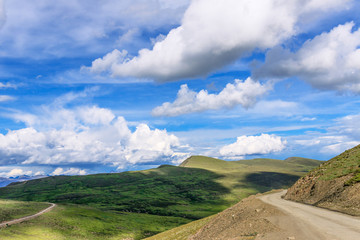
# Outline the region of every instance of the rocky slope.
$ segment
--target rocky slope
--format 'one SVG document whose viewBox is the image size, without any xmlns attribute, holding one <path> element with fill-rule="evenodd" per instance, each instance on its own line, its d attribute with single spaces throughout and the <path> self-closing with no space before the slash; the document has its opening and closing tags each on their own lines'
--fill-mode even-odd
<svg viewBox="0 0 360 240">
<path fill-rule="evenodd" d="M 301 178 L 290 188 L 285 196 L 286 199 L 313 205 L 330 209 L 353 215 L 360 216 L 360 145 L 357 146 L 322 164 L 307 175 Z"/>
</svg>

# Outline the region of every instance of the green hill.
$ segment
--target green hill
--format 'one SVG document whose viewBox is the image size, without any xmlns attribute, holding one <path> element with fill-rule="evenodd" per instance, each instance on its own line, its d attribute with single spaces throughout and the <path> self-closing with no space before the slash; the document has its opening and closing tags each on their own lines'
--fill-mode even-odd
<svg viewBox="0 0 360 240">
<path fill-rule="evenodd" d="M 184 168 L 172 166 L 166 166 L 155 169 L 142 171 L 107 174 L 101 174 L 82 176 L 58 176 L 17 183 L 13 183 L 4 188 L 0 188 L 0 198 L 14 199 L 26 201 L 33 201 L 61 203 L 69 203 L 89 205 L 100 209 L 130 212 L 155 214 L 157 215 L 185 217 L 191 219 L 198 219 L 209 215 L 219 211 L 219 207 L 223 205 L 228 206 L 221 197 L 231 191 L 214 180 L 223 177 L 216 173 L 202 169 Z"/>
<path fill-rule="evenodd" d="M 322 163 L 322 161 L 312 159 L 297 157 L 291 157 L 284 160 L 287 162 L 299 164 L 310 166 L 314 166 L 315 167 L 320 166 L 318 165 Z"/>
<path fill-rule="evenodd" d="M 292 200 L 335 210 L 354 215 L 360 215 L 360 145 L 359 145 L 331 159 L 313 170 L 308 174 L 297 181 L 288 191 L 286 198 Z"/>
<path fill-rule="evenodd" d="M 307 161 L 295 161 L 297 162 L 261 158 L 249 160 L 232 161 L 228 161 L 202 156 L 192 156 L 183 162 L 180 166 L 187 168 L 196 168 L 205 169 L 216 173 L 222 176 L 215 181 L 230 190 L 229 194 L 224 195 L 224 199 L 225 199 L 233 204 L 250 195 L 271 190 L 271 189 L 286 188 L 294 183 L 299 177 L 304 175 L 312 169 L 314 168 L 314 162 L 316 166 L 320 165 L 322 161 L 313 160 L 309 162 Z"/>
<path fill-rule="evenodd" d="M 231 162 L 213 158 L 198 156 L 194 156 L 183 162 L 179 167 L 164 165 L 159 168 L 141 171 L 81 176 L 58 176 L 10 184 L 9 186 L 0 189 L 0 198 L 28 201 L 51 202 L 57 203 L 86 205 L 106 214 L 114 213 L 122 215 L 125 226 L 126 218 L 133 219 L 133 214 L 143 214 L 145 220 L 134 226 L 133 232 L 137 232 L 135 239 L 139 239 L 165 230 L 167 222 L 153 221 L 151 219 L 178 217 L 171 220 L 174 227 L 188 222 L 215 214 L 231 206 L 247 196 L 277 188 L 287 188 L 314 167 L 310 164 L 309 165 L 280 160 L 266 159 L 243 160 Z M 44 228 L 46 224 L 42 222 L 38 228 Z M 88 217 L 84 215 L 83 221 L 87 221 Z"/>
<path fill-rule="evenodd" d="M 140 213 L 131 213 L 108 211 L 104 211 L 84 205 L 61 204 L 56 206 L 53 210 L 34 219 L 22 223 L 13 225 L 10 227 L 0 229 L 0 239 L 4 240 L 94 240 L 132 239 L 141 239 L 173 228 L 181 224 L 185 224 L 190 221 L 184 218 L 165 216 L 159 216 Z M 0 209 L 3 207 L 0 202 Z M 23 208 L 23 206 L 18 207 Z"/>
</svg>

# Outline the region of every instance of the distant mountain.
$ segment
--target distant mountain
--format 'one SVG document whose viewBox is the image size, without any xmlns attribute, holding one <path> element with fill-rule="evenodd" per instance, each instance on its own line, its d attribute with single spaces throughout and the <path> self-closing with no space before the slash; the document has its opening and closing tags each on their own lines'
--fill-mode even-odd
<svg viewBox="0 0 360 240">
<path fill-rule="evenodd" d="M 24 175 L 20 176 L 7 178 L 0 177 L 0 187 L 4 187 L 12 183 L 17 182 L 21 182 L 30 180 L 35 179 L 43 178 L 49 176 L 44 175 L 38 176 L 31 176 Z"/>
<path fill-rule="evenodd" d="M 326 162 L 325 162 L 305 176 L 299 179 L 288 191 L 285 197 L 285 199 L 301 202 L 342 212 L 360 216 L 360 145 L 355 147 Z"/>
</svg>

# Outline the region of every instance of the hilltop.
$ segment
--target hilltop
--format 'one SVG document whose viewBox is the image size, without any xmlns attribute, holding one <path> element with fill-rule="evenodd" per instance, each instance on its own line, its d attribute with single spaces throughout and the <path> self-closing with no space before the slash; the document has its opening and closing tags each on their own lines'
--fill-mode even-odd
<svg viewBox="0 0 360 240">
<path fill-rule="evenodd" d="M 202 156 L 192 156 L 183 162 L 179 167 L 205 169 L 214 172 L 222 176 L 216 180 L 220 184 L 231 190 L 231 194 L 227 194 L 227 198 L 234 204 L 244 198 L 256 193 L 269 191 L 273 189 L 287 188 L 291 186 L 299 177 L 304 175 L 315 167 L 320 165 L 323 161 L 301 158 L 296 158 L 296 162 L 292 159 L 282 160 L 259 158 L 250 160 L 228 161 Z"/>
<path fill-rule="evenodd" d="M 285 199 L 301 202 L 338 211 L 354 215 L 360 216 L 360 145 L 354 147 L 322 164 L 300 179 L 289 189 L 285 197 Z"/>
</svg>

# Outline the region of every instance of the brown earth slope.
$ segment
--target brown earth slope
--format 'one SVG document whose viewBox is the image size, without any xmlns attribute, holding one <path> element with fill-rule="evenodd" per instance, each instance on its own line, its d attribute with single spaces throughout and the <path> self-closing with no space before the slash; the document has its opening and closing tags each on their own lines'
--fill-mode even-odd
<svg viewBox="0 0 360 240">
<path fill-rule="evenodd" d="M 300 202 L 341 212 L 356 216 L 360 216 L 360 145 L 357 146 L 322 164 L 307 175 L 299 179 L 288 191 L 284 199 Z"/>
<path fill-rule="evenodd" d="M 285 216 L 282 212 L 276 208 L 263 202 L 254 195 L 242 200 L 242 201 L 237 204 L 216 215 L 214 218 L 194 235 L 187 239 L 194 240 L 223 240 L 227 239 L 236 240 L 255 239 L 257 236 L 268 233 L 277 232 L 281 229 L 269 221 L 270 216 Z"/>
</svg>

